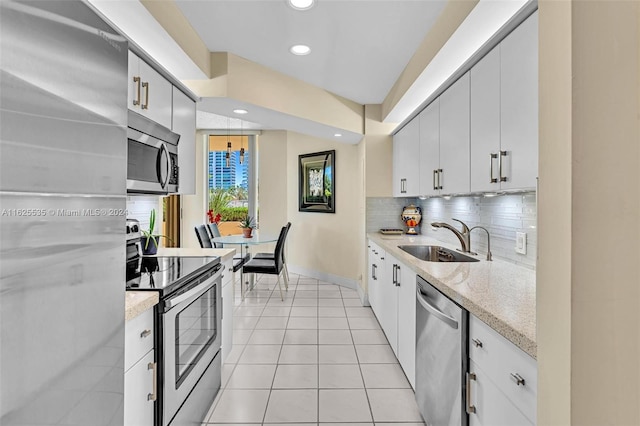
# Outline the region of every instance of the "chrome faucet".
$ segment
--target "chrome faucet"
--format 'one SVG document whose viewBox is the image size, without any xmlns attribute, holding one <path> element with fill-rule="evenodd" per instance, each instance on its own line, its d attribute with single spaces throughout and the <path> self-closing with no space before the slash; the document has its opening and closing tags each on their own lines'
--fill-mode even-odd
<svg viewBox="0 0 640 426">
<path fill-rule="evenodd" d="M 490 248 L 490 236 L 489 231 L 485 228 L 481 226 L 475 226 L 471 228 L 469 232 L 475 229 L 480 229 L 484 230 L 487 234 L 487 241 L 488 245 L 487 252 L 486 260 L 488 261 L 492 261 L 492 254 Z"/>
<path fill-rule="evenodd" d="M 452 220 L 456 221 L 462 224 L 462 232 L 458 231 L 456 228 L 449 224 L 444 222 L 434 222 L 430 225 L 437 228 L 444 228 L 448 229 L 454 233 L 459 240 L 461 244 L 461 251 L 465 253 L 476 254 L 470 251 L 470 229 L 465 223 L 460 220 L 453 218 Z"/>
</svg>

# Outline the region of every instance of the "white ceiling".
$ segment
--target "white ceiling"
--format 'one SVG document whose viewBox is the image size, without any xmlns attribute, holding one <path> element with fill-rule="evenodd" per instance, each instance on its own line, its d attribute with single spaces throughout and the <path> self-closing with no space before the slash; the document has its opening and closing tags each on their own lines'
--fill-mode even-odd
<svg viewBox="0 0 640 426">
<path fill-rule="evenodd" d="M 211 52 L 229 52 L 319 87 L 362 104 L 377 104 L 382 102 L 439 15 L 447 0 L 318 0 L 310 10 L 300 11 L 292 9 L 285 0 L 175 0 L 178 6 Z M 295 44 L 308 44 L 312 52 L 305 56 L 293 56 L 288 49 Z"/>
<path fill-rule="evenodd" d="M 442 9 L 445 0 L 319 0 L 311 10 L 294 12 L 284 0 L 176 0 L 177 4 L 212 51 L 227 51 L 300 79 L 360 103 L 381 103 Z M 478 4 L 384 119 L 387 123 L 402 123 L 477 50 L 526 4 L 536 0 L 479 0 Z M 85 0 L 179 80 L 195 80 L 208 78 L 138 0 Z M 334 132 L 344 133 L 340 140 L 347 143 L 358 143 L 362 135 L 252 105 L 243 105 L 230 98 L 203 98 L 198 104 L 197 128 L 202 129 L 240 129 L 240 118 L 245 129 L 283 129 L 335 140 Z M 309 56 L 296 57 L 288 53 L 289 44 L 308 43 L 313 50 Z M 232 110 L 241 106 L 251 112 L 244 116 L 233 115 Z M 228 127 L 227 117 L 234 117 Z"/>
</svg>

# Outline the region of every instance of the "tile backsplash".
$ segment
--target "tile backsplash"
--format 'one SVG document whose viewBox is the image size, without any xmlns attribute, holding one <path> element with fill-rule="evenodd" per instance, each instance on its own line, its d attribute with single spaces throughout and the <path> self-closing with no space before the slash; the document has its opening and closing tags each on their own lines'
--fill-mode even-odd
<svg viewBox="0 0 640 426">
<path fill-rule="evenodd" d="M 537 223 L 536 192 L 530 193 L 503 195 L 494 197 L 472 196 L 444 198 L 437 197 L 421 200 L 414 198 L 383 198 L 371 197 L 367 198 L 366 226 L 367 232 L 376 232 L 381 228 L 405 228 L 400 216 L 403 207 L 410 204 L 421 205 L 423 217 L 420 229 L 422 234 L 456 246 L 460 244 L 455 235 L 449 230 L 432 228 L 429 224 L 433 222 L 448 222 L 460 230 L 460 226 L 452 218 L 460 219 L 470 227 L 479 225 L 485 227 L 491 235 L 491 250 L 494 257 L 534 269 L 536 265 L 537 245 Z M 484 255 L 487 250 L 487 235 L 481 230 L 473 230 L 471 236 L 471 250 Z M 515 252 L 516 232 L 526 232 L 527 241 L 525 255 Z"/>
<path fill-rule="evenodd" d="M 161 222 L 161 214 L 160 197 L 152 195 L 136 195 L 127 197 L 127 218 L 138 219 L 142 229 L 146 230 L 149 226 L 150 211 L 155 208 L 156 210 L 156 222 L 155 229 L 158 233 Z"/>
</svg>

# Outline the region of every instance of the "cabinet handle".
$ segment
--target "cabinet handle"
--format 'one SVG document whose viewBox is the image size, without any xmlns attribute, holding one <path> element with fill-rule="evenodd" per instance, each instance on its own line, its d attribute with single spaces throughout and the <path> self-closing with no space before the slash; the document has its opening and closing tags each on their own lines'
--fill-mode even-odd
<svg viewBox="0 0 640 426">
<path fill-rule="evenodd" d="M 154 363 L 149 363 L 148 366 L 148 370 L 153 370 L 153 372 L 152 393 L 148 394 L 148 398 L 147 396 L 148 401 L 156 401 L 157 397 L 157 365 L 154 361 Z"/>
<path fill-rule="evenodd" d="M 438 188 L 436 189 L 442 190 L 443 188 L 441 181 L 441 178 L 443 173 L 443 169 L 438 169 Z"/>
<path fill-rule="evenodd" d="M 145 103 L 141 105 L 141 108 L 144 109 L 148 109 L 149 103 L 149 83 L 147 82 L 142 82 L 142 86 L 145 90 Z"/>
<path fill-rule="evenodd" d="M 396 274 L 395 283 L 398 288 L 401 284 L 400 281 L 398 277 L 399 277 L 399 273 L 397 272 L 401 271 L 401 269 L 400 265 L 396 265 Z"/>
<path fill-rule="evenodd" d="M 490 153 L 490 183 L 497 183 L 498 181 L 498 179 L 493 177 L 493 160 L 498 158 L 498 154 Z"/>
<path fill-rule="evenodd" d="M 148 329 L 145 329 L 140 335 L 141 338 L 145 338 L 152 334 L 152 331 Z"/>
<path fill-rule="evenodd" d="M 141 95 L 141 88 L 140 83 L 141 85 L 141 79 L 138 75 L 138 77 L 133 76 L 133 82 L 138 84 L 136 85 L 137 89 L 137 98 L 133 100 L 133 105 L 140 105 Z"/>
<path fill-rule="evenodd" d="M 519 385 L 525 386 L 525 379 L 521 377 L 518 373 L 511 373 L 510 375 L 517 385 L 517 386 L 521 386 Z"/>
<path fill-rule="evenodd" d="M 500 150 L 499 153 L 499 178 L 500 182 L 505 182 L 507 181 L 507 177 L 505 176 L 503 176 L 503 170 L 502 163 L 503 165 L 502 157 L 506 157 L 507 155 L 507 151 L 504 151 Z"/>
<path fill-rule="evenodd" d="M 476 347 L 481 348 L 483 347 L 483 343 L 480 340 L 476 339 L 472 339 L 473 342 Z"/>
<path fill-rule="evenodd" d="M 396 283 L 396 274 L 397 266 L 395 263 L 393 266 L 392 281 L 392 283 L 395 287 Z"/>
<path fill-rule="evenodd" d="M 438 172 L 435 168 L 433 171 L 433 189 L 436 190 L 438 189 L 436 182 L 436 176 Z"/>
<path fill-rule="evenodd" d="M 372 267 L 372 274 L 373 274 L 372 278 L 375 280 L 377 280 L 376 273 L 377 269 L 377 265 L 375 264 L 373 264 Z"/>
<path fill-rule="evenodd" d="M 466 410 L 467 414 L 477 413 L 476 412 L 476 407 L 473 405 L 471 405 L 471 380 L 475 381 L 477 379 L 475 373 L 466 372 Z"/>
</svg>

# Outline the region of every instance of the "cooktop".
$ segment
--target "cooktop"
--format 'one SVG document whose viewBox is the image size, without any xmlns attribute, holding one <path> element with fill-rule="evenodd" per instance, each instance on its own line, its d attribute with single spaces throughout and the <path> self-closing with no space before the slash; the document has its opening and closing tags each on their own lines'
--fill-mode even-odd
<svg viewBox="0 0 640 426">
<path fill-rule="evenodd" d="M 145 256 L 127 261 L 126 276 L 126 290 L 156 291 L 160 292 L 160 297 L 170 294 L 188 285 L 190 281 L 202 274 L 216 267 L 220 262 L 220 258 L 216 256 L 206 257 L 143 257 Z"/>
</svg>

